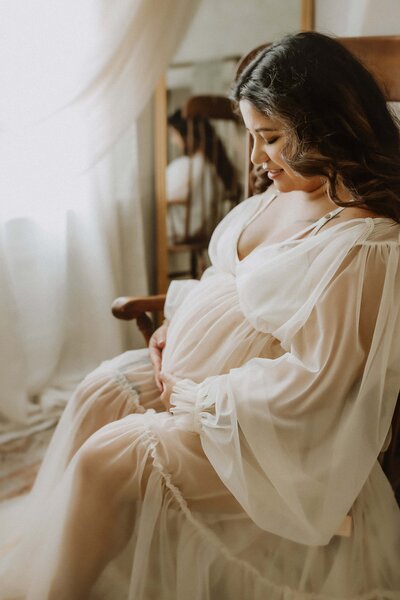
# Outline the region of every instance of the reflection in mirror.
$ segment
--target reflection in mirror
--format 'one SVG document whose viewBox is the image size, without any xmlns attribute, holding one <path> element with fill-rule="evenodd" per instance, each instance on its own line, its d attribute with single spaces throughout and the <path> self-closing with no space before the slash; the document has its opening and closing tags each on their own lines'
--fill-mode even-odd
<svg viewBox="0 0 400 600">
<path fill-rule="evenodd" d="M 167 137 L 167 164 L 157 172 L 166 173 L 165 180 L 162 176 L 157 201 L 158 246 L 157 251 L 157 292 L 164 293 L 170 280 L 183 277 L 199 277 L 208 264 L 207 246 L 213 229 L 223 216 L 244 198 L 246 162 L 246 138 L 244 129 L 238 119 L 210 117 L 207 113 L 188 120 L 187 109 L 190 99 L 205 96 L 227 97 L 240 57 L 256 46 L 280 38 L 283 34 L 307 28 L 301 19 L 301 10 L 312 3 L 307 0 L 286 0 L 283 11 L 281 0 L 250 0 L 244 4 L 241 0 L 202 0 L 199 10 L 184 40 L 166 74 L 165 82 L 166 96 L 163 110 L 167 113 L 168 126 Z M 220 160 L 214 153 L 219 148 Z"/>
<path fill-rule="evenodd" d="M 240 167 L 244 164 L 244 130 L 227 97 L 222 96 L 189 96 L 181 107 L 171 112 L 168 118 L 169 162 L 166 175 L 167 223 L 167 234 L 170 278 L 185 277 L 198 278 L 208 265 L 206 250 L 212 233 L 219 222 L 235 205 L 243 199 L 243 173 Z"/>
</svg>

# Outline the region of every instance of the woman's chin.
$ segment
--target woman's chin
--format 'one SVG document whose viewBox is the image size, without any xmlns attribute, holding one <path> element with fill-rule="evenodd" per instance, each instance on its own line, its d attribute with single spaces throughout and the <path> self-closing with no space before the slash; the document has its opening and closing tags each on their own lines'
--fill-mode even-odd
<svg viewBox="0 0 400 600">
<path fill-rule="evenodd" d="M 273 180 L 273 184 L 276 189 L 280 192 L 282 192 L 282 193 L 295 191 L 297 189 L 293 184 L 292 182 L 285 181 L 284 177 L 280 177 Z"/>
</svg>

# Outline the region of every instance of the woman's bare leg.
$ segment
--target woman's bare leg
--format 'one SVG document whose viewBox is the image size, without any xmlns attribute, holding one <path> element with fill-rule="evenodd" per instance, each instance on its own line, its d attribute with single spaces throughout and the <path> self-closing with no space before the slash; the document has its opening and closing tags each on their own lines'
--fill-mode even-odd
<svg viewBox="0 0 400 600">
<path fill-rule="evenodd" d="M 165 410 L 160 401 L 160 394 L 155 383 L 153 369 L 146 350 L 141 351 L 131 351 L 104 363 L 98 368 L 87 376 L 78 387 L 67 409 L 74 426 L 75 431 L 70 453 L 70 459 L 88 438 L 106 424 L 113 422 L 133 413 L 144 413 L 149 407 L 158 411 Z"/>
<path fill-rule="evenodd" d="M 149 434 L 156 440 L 157 456 L 178 494 L 192 510 L 210 512 L 242 512 L 242 508 L 224 486 L 205 456 L 198 435 L 177 429 L 174 417 L 167 413 L 154 415 L 134 414 L 106 426 L 91 436 L 77 452 L 69 467 L 74 476 L 59 544 L 60 551 L 49 600 L 87 600 L 91 589 L 108 562 L 117 556 L 127 544 L 134 530 L 136 502 L 143 498 L 149 482 L 159 485 L 165 490 L 165 482 L 160 472 L 154 467 Z M 179 509 L 178 501 L 174 508 Z"/>
<path fill-rule="evenodd" d="M 143 496 L 152 466 L 152 461 L 149 449 L 143 440 L 143 431 L 140 426 L 140 415 L 135 415 L 104 427 L 85 442 L 74 458 L 69 468 L 74 470 L 73 487 L 62 534 L 59 560 L 50 595 L 50 600 L 87 600 L 91 588 L 108 562 L 120 553 L 128 542 L 134 529 L 136 502 Z"/>
</svg>

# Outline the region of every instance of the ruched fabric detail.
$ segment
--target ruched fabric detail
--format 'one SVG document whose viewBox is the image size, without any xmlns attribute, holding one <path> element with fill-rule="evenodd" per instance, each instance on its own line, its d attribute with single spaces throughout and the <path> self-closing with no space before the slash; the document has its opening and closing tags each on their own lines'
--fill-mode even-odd
<svg viewBox="0 0 400 600">
<path fill-rule="evenodd" d="M 168 329 L 162 364 L 163 371 L 178 379 L 171 396 L 171 412 L 164 411 L 147 350 L 129 352 L 103 364 L 85 378 L 69 402 L 50 445 L 31 495 L 0 509 L 0 600 L 207 600 L 397 600 L 400 596 L 400 515 L 393 493 L 377 459 L 386 440 L 400 383 L 400 226 L 388 219 L 357 219 L 270 246 L 259 246 L 244 261 L 238 261 L 237 241 L 246 224 L 271 200 L 272 191 L 239 204 L 216 228 L 209 249 L 212 264 L 200 281 L 173 283 L 167 294 Z M 344 531 L 341 524 L 349 516 L 352 530 Z"/>
</svg>

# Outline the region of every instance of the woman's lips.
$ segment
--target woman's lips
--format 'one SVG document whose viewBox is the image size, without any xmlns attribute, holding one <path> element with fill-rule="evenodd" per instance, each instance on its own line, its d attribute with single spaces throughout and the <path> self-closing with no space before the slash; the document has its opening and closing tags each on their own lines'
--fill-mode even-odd
<svg viewBox="0 0 400 600">
<path fill-rule="evenodd" d="M 268 177 L 271 179 L 275 179 L 280 176 L 283 172 L 283 169 L 278 169 L 276 170 L 269 170 L 268 173 Z"/>
</svg>

